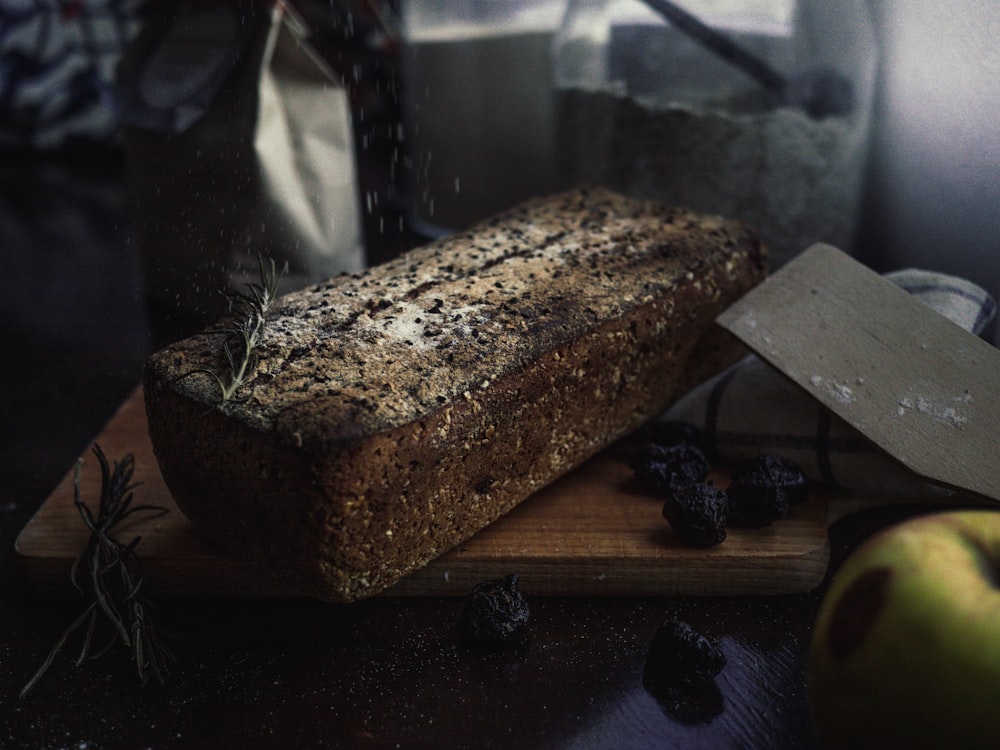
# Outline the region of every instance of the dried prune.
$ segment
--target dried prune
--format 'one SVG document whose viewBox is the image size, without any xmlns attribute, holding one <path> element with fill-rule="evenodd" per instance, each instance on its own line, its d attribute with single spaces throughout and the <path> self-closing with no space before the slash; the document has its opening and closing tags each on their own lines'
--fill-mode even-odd
<svg viewBox="0 0 1000 750">
<path fill-rule="evenodd" d="M 662 496 L 667 496 L 684 487 L 704 481 L 708 474 L 710 467 L 709 461 L 702 450 L 695 445 L 685 442 L 681 442 L 671 445 L 661 445 L 654 443 L 647 443 L 638 450 L 632 461 L 632 468 L 638 480 L 648 489 Z"/>
<path fill-rule="evenodd" d="M 676 534 L 687 543 L 701 547 L 715 546 L 725 540 L 729 511 L 729 500 L 725 492 L 709 485 L 701 484 L 692 484 L 674 491 L 664 504 L 662 513 Z"/>
<path fill-rule="evenodd" d="M 758 456 L 743 463 L 734 470 L 732 480 L 739 480 L 745 475 L 762 475 L 763 481 L 768 481 L 781 488 L 786 495 L 790 506 L 807 500 L 807 479 L 801 467 L 795 462 L 785 457 L 765 454 Z"/>
<path fill-rule="evenodd" d="M 726 491 L 729 499 L 730 511 L 730 522 L 734 525 L 753 528 L 765 526 L 788 515 L 791 505 L 805 500 L 807 495 L 806 478 L 800 467 L 792 461 L 779 456 L 763 455 L 744 463 L 734 471 L 731 482 Z"/>
<path fill-rule="evenodd" d="M 758 528 L 766 526 L 788 515 L 789 507 L 785 495 L 775 487 L 762 482 L 757 477 L 749 476 L 739 481 L 735 481 L 726 489 L 729 505 L 729 516 L 731 525 L 747 528 Z"/>
<path fill-rule="evenodd" d="M 684 690 L 693 689 L 708 683 L 718 675 L 727 663 L 726 655 L 715 643 L 682 620 L 668 619 L 658 627 L 648 650 L 643 679 L 663 687 Z"/>
<path fill-rule="evenodd" d="M 527 600 L 519 588 L 517 574 L 512 574 L 503 578 L 484 581 L 476 585 L 468 594 L 462 613 L 462 627 L 465 637 L 473 644 L 489 648 L 505 646 L 519 642 L 526 636 L 530 615 L 530 608 Z"/>
</svg>

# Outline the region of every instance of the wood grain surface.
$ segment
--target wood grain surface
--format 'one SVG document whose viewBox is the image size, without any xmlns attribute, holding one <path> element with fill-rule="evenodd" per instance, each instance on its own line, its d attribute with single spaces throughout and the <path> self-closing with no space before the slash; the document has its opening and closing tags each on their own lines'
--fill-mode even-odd
<svg viewBox="0 0 1000 750">
<path fill-rule="evenodd" d="M 394 585 L 384 595 L 464 595 L 472 585 L 486 578 L 518 573 L 523 590 L 538 595 L 766 595 L 807 591 L 821 583 L 828 564 L 827 498 L 817 495 L 795 508 L 789 517 L 761 530 L 731 529 L 725 543 L 708 550 L 692 548 L 676 538 L 661 515 L 661 502 L 636 487 L 626 462 L 609 450 L 522 503 L 518 508 L 471 539 Z M 119 530 L 120 541 L 142 536 L 138 551 L 148 587 L 162 595 L 295 595 L 249 565 L 230 556 L 208 542 L 176 508 L 161 477 L 148 438 L 141 390 L 135 391 L 95 439 L 111 460 L 132 452 L 136 461 L 136 503 L 159 505 L 170 510 L 159 517 L 137 517 Z M 87 532 L 73 504 L 73 473 L 71 469 L 18 537 L 16 550 L 29 579 L 40 588 L 69 590 L 69 569 L 86 542 Z M 96 459 L 88 451 L 81 472 L 81 498 L 96 508 L 101 474 Z M 712 480 L 724 487 L 725 476 L 716 472 Z"/>
</svg>

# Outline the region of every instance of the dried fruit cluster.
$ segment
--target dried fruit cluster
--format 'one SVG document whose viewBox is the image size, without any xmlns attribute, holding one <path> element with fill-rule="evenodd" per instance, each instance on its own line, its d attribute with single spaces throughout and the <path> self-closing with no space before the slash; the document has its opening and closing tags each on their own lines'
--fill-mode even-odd
<svg viewBox="0 0 1000 750">
<path fill-rule="evenodd" d="M 787 516 L 792 505 L 804 501 L 807 496 L 807 481 L 800 467 L 786 458 L 770 455 L 760 455 L 735 468 L 726 491 L 706 483 L 710 467 L 698 429 L 690 425 L 668 422 L 650 426 L 645 432 L 643 444 L 633 457 L 632 467 L 636 477 L 648 490 L 664 498 L 663 515 L 678 536 L 688 543 L 700 547 L 712 547 L 725 540 L 727 527 L 760 528 Z"/>
</svg>

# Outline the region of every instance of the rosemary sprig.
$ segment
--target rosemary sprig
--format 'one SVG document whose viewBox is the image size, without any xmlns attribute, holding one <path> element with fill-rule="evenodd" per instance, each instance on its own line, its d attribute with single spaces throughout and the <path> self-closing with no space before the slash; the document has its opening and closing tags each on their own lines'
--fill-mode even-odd
<svg viewBox="0 0 1000 750">
<path fill-rule="evenodd" d="M 138 535 L 128 544 L 121 543 L 111 534 L 117 525 L 134 514 L 145 512 L 166 513 L 166 508 L 150 505 L 133 505 L 134 456 L 130 453 L 111 467 L 101 447 L 95 444 L 93 451 L 101 467 L 102 485 L 97 517 L 81 498 L 80 483 L 82 459 L 77 462 L 74 478 L 74 505 L 91 533 L 87 545 L 72 566 L 71 581 L 80 592 L 92 600 L 77 619 L 65 630 L 40 667 L 20 692 L 22 698 L 34 687 L 55 661 L 58 654 L 75 633 L 82 632 L 81 648 L 74 664 L 79 666 L 89 659 L 96 659 L 109 651 L 119 641 L 129 649 L 141 684 L 146 684 L 151 677 L 162 684 L 174 662 L 173 657 L 162 641 L 159 630 L 151 620 L 148 603 L 140 594 L 143 578 L 136 572 Z M 95 639 L 100 637 L 105 640 L 98 646 Z"/>
<path fill-rule="evenodd" d="M 226 402 L 233 396 L 237 389 L 253 375 L 259 362 L 256 350 L 262 338 L 266 315 L 277 297 L 277 289 L 281 276 L 287 272 L 287 262 L 281 271 L 277 270 L 273 259 L 269 259 L 266 266 L 263 258 L 259 258 L 260 281 L 246 283 L 247 292 L 232 291 L 227 294 L 232 321 L 225 327 L 211 332 L 224 334 L 223 347 L 228 367 L 226 380 L 218 373 L 208 368 L 199 368 L 181 377 L 185 377 L 198 373 L 209 374 L 219 386 L 222 401 Z"/>
</svg>

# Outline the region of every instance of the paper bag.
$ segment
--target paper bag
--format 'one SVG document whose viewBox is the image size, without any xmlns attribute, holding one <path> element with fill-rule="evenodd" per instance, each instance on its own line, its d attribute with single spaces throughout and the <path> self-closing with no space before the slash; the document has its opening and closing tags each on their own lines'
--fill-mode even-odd
<svg viewBox="0 0 1000 750">
<path fill-rule="evenodd" d="M 146 279 L 147 303 L 155 315 L 193 326 L 207 325 L 225 312 L 224 292 L 256 279 L 259 260 L 269 258 L 290 268 L 282 283 L 283 292 L 363 267 L 365 263 L 350 105 L 347 90 L 307 42 L 298 21 L 281 8 L 254 3 L 198 3 L 170 5 L 151 16 L 119 66 L 118 85 L 139 247 Z"/>
</svg>

